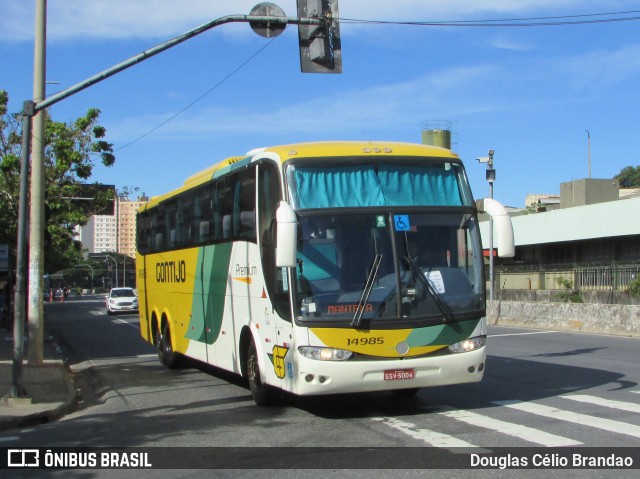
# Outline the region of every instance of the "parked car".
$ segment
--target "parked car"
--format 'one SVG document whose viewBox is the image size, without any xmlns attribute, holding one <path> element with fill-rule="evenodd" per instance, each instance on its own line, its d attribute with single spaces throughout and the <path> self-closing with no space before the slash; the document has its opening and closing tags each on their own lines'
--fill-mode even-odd
<svg viewBox="0 0 640 479">
<path fill-rule="evenodd" d="M 125 287 L 119 287 L 117 288 L 112 288 L 106 298 L 106 303 L 107 313 L 110 315 L 119 312 L 138 312 L 138 300 L 136 292 L 133 288 Z"/>
</svg>

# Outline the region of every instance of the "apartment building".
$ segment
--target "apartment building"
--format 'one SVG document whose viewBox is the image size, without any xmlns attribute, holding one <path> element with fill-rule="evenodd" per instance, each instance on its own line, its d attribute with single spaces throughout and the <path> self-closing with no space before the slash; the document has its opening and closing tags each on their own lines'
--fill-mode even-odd
<svg viewBox="0 0 640 479">
<path fill-rule="evenodd" d="M 140 206 L 148 201 L 148 198 L 142 197 L 134 201 L 120 199 L 117 203 L 116 213 L 117 215 L 117 239 L 118 247 L 117 252 L 133 258 L 136 256 L 136 213 Z"/>
<path fill-rule="evenodd" d="M 90 254 L 98 253 L 115 252 L 134 258 L 136 253 L 135 241 L 136 235 L 136 213 L 139 207 L 148 201 L 148 197 L 142 196 L 135 200 L 131 200 L 125 197 L 118 197 L 115 201 L 114 215 L 96 215 L 91 217 L 85 226 L 78 227 L 79 239 Z"/>
</svg>

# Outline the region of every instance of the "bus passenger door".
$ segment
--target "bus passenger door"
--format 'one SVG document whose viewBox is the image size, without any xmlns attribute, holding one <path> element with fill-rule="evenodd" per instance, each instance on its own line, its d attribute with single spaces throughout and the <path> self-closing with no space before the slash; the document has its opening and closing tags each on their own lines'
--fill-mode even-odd
<svg viewBox="0 0 640 479">
<path fill-rule="evenodd" d="M 286 270 L 275 267 L 275 247 L 276 213 L 281 197 L 281 188 L 278 168 L 270 161 L 259 162 L 258 169 L 257 208 L 258 215 L 257 222 L 257 236 L 258 248 L 256 252 L 256 263 L 259 273 L 255 278 L 258 307 L 255 312 L 259 317 L 258 321 L 262 324 L 268 334 L 259 334 L 263 343 L 264 353 L 269 360 L 265 364 L 265 369 L 264 373 L 269 379 L 270 384 L 281 386 L 287 374 L 286 361 L 289 345 L 291 341 L 291 322 L 287 321 L 290 315 L 289 310 L 288 291 L 284 291 L 283 287 L 287 282 L 282 280 L 286 275 Z"/>
</svg>

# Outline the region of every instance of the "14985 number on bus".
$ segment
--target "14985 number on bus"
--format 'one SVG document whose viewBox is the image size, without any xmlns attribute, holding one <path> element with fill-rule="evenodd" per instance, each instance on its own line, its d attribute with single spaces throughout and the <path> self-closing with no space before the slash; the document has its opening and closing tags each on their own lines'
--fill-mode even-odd
<svg viewBox="0 0 640 479">
<path fill-rule="evenodd" d="M 362 346 L 367 345 L 380 345 L 384 344 L 384 337 L 365 337 L 361 338 L 347 338 L 347 346 L 354 345 L 358 345 Z"/>
</svg>

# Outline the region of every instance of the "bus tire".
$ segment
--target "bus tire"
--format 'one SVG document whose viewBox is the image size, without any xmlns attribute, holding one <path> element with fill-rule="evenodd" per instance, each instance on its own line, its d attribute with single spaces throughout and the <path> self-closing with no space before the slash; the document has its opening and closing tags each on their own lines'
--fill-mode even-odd
<svg viewBox="0 0 640 479">
<path fill-rule="evenodd" d="M 163 322 L 162 327 L 156 328 L 156 344 L 158 355 L 160 362 L 169 368 L 172 369 L 178 368 L 180 364 L 178 353 L 173 350 L 170 330 L 167 322 Z"/>
<path fill-rule="evenodd" d="M 247 352 L 246 367 L 247 378 L 249 386 L 254 402 L 260 406 L 268 406 L 274 404 L 275 395 L 273 389 L 269 386 L 263 383 L 260 376 L 260 371 L 257 350 L 254 341 L 250 339 Z"/>
</svg>

